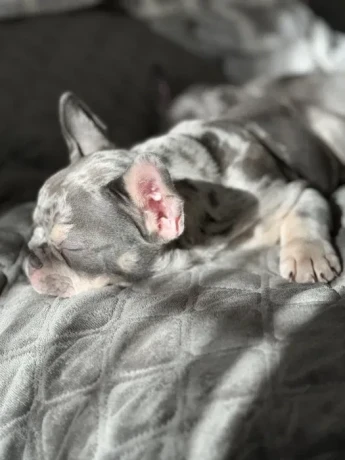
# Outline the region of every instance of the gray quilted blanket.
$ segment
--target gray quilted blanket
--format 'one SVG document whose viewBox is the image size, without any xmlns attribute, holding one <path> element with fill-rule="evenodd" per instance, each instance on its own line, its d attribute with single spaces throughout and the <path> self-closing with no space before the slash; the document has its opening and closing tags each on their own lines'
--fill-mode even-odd
<svg viewBox="0 0 345 460">
<path fill-rule="evenodd" d="M 0 458 L 5 460 L 78 459 L 175 460 L 276 459 L 345 459 L 345 365 L 345 277 L 340 278 L 333 286 L 288 284 L 275 275 L 275 250 L 262 254 L 243 254 L 237 257 L 227 256 L 217 264 L 195 268 L 169 279 L 160 278 L 120 291 L 109 288 L 63 300 L 36 295 L 20 273 L 20 265 L 30 226 L 30 206 L 25 204 L 0 219 L 0 284 L 3 290 L 0 303 Z M 345 249 L 345 231 L 341 231 L 337 241 Z"/>
</svg>

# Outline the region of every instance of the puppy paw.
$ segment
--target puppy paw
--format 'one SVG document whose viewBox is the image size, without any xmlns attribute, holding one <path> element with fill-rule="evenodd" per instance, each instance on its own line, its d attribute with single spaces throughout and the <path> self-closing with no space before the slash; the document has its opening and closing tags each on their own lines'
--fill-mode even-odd
<svg viewBox="0 0 345 460">
<path fill-rule="evenodd" d="M 281 248 L 280 253 L 280 273 L 283 278 L 300 283 L 329 282 L 341 273 L 341 265 L 339 259 L 330 243 L 325 240 L 310 240 L 296 239 Z"/>
</svg>

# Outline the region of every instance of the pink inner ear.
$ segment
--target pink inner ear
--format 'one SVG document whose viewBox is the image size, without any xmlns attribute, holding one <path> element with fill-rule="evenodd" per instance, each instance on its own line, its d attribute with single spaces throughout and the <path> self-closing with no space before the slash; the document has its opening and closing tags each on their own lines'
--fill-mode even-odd
<svg viewBox="0 0 345 460">
<path fill-rule="evenodd" d="M 166 241 L 172 240 L 180 236 L 183 231 L 183 218 L 182 203 L 179 197 L 171 190 L 166 186 L 160 170 L 158 166 L 148 161 L 139 161 L 132 166 L 126 174 L 124 178 L 127 190 L 133 201 L 144 213 L 146 225 L 149 232 L 157 234 Z"/>
</svg>

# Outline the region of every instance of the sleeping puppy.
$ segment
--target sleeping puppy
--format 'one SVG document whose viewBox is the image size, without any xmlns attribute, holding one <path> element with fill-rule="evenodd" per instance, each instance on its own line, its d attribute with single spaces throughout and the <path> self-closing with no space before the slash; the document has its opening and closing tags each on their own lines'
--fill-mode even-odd
<svg viewBox="0 0 345 460">
<path fill-rule="evenodd" d="M 157 274 L 168 273 L 215 258 L 226 249 L 257 249 L 280 244 L 280 272 L 282 277 L 301 283 L 332 281 L 341 271 L 341 265 L 331 242 L 332 218 L 328 198 L 343 182 L 344 123 L 343 112 L 343 85 L 336 86 L 337 77 L 310 76 L 267 84 L 256 83 L 243 88 L 221 87 L 217 96 L 211 94 L 214 89 L 204 89 L 201 96 L 193 89 L 177 100 L 169 112 L 168 120 L 175 122 L 183 118 L 202 118 L 179 123 L 165 134 L 142 143 L 128 150 L 119 149 L 108 139 L 104 125 L 76 95 L 65 93 L 60 100 L 60 124 L 70 153 L 70 165 L 47 180 L 40 191 L 33 217 L 34 229 L 29 245 L 30 253 L 24 264 L 25 271 L 34 289 L 40 293 L 64 297 L 107 285 L 126 286 Z M 197 93 L 198 109 L 190 102 Z M 188 107 L 188 117 L 180 107 Z M 219 96 L 222 101 L 221 110 L 217 105 Z"/>
</svg>

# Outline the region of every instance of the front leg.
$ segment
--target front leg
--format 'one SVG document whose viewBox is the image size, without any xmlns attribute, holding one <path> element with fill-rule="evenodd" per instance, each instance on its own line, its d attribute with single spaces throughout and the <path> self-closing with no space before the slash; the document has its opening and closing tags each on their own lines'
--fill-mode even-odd
<svg viewBox="0 0 345 460">
<path fill-rule="evenodd" d="M 281 276 L 291 281 L 295 281 L 299 283 L 322 282 L 330 282 L 340 273 L 341 267 L 339 259 L 330 241 L 331 215 L 329 204 L 315 189 L 305 189 L 295 206 L 284 219 L 281 228 L 280 239 L 281 243 L 280 256 L 280 272 Z"/>
</svg>

